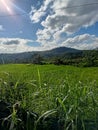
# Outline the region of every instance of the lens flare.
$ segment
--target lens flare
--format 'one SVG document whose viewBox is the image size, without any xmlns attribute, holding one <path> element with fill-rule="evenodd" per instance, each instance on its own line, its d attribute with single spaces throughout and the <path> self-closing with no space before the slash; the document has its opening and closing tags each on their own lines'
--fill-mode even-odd
<svg viewBox="0 0 98 130">
<path fill-rule="evenodd" d="M 1 0 L 2 3 L 8 12 L 11 13 L 12 12 L 9 6 L 9 2 L 7 0 L 6 2 L 3 0 Z"/>
</svg>

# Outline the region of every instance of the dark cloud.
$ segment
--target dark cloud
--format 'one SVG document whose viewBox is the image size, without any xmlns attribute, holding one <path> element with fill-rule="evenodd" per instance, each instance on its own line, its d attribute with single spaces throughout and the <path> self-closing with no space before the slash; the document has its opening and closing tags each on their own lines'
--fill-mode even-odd
<svg viewBox="0 0 98 130">
<path fill-rule="evenodd" d="M 6 41 L 2 43 L 5 45 L 18 45 L 19 44 L 19 40 L 9 40 L 11 41 Z"/>
</svg>

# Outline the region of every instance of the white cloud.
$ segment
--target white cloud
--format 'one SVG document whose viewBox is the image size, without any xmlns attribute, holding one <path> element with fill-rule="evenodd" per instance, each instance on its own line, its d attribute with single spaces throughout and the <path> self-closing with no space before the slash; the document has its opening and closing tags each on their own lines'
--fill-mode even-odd
<svg viewBox="0 0 98 130">
<path fill-rule="evenodd" d="M 46 11 L 48 7 L 48 5 L 54 0 L 46 0 L 43 2 L 43 6 L 42 4 L 41 7 L 37 10 L 38 9 L 34 9 L 36 8 L 34 7 L 31 8 L 30 17 L 31 21 L 33 21 L 33 23 L 36 23 L 40 21 L 42 17 L 46 15 Z"/>
<path fill-rule="evenodd" d="M 42 32 L 42 30 L 38 30 L 36 34 L 37 34 L 37 36 L 38 40 L 36 41 L 40 42 L 41 40 L 41 42 L 45 41 L 49 41 L 50 40 L 52 35 L 50 31 L 46 29 L 45 28 Z"/>
<path fill-rule="evenodd" d="M 57 41 L 52 39 L 53 40 L 49 40 L 45 39 L 46 38 L 41 35 L 38 35 L 39 39 L 38 42 L 40 42 L 41 40 L 42 44 L 42 49 L 41 47 L 42 51 L 44 49 L 45 50 L 46 48 L 46 50 L 57 47 L 63 46 L 77 49 L 81 50 L 85 50 L 98 48 L 98 37 L 97 37 L 94 35 L 86 34 L 82 34 L 84 35 L 79 35 L 69 38 L 71 37 L 62 40 L 61 42 L 60 40 L 60 44 L 58 38 Z M 45 34 L 43 35 L 46 36 L 47 39 L 47 35 L 44 31 Z M 55 34 L 58 35 L 60 34 Z"/>
<path fill-rule="evenodd" d="M 4 25 L 0 25 L 0 31 L 4 31 L 5 30 L 3 26 Z"/>
<path fill-rule="evenodd" d="M 43 29 L 38 30 L 36 34 L 37 36 L 37 41 L 42 43 L 42 46 L 47 46 L 47 49 L 49 45 L 54 46 L 59 46 L 64 44 L 68 46 L 74 47 L 80 49 L 84 48 L 82 49 L 94 48 L 93 43 L 96 47 L 97 46 L 96 37 L 91 44 L 90 41 L 86 41 L 82 39 L 81 44 L 78 40 L 78 44 L 77 43 L 71 41 L 72 45 L 68 42 L 66 41 L 68 40 L 67 37 L 70 36 L 81 29 L 82 28 L 87 28 L 93 25 L 97 22 L 98 22 L 98 4 L 94 4 L 94 3 L 98 3 L 98 0 L 59 0 L 45 0 L 42 6 L 37 10 L 32 9 L 33 13 L 33 15 L 31 12 L 31 20 L 34 22 L 39 22 L 43 16 L 46 16 L 46 17 L 45 20 L 42 20 L 41 24 L 43 27 Z M 82 35 L 75 37 L 75 39 L 79 37 L 80 38 L 84 37 L 83 38 L 87 36 L 87 34 L 86 34 Z M 49 13 L 46 15 L 47 9 L 48 9 L 52 10 L 52 13 Z M 86 40 L 92 40 L 92 39 L 93 36 L 88 34 L 91 38 L 86 38 Z M 62 34 L 65 34 L 65 37 L 62 38 Z M 50 4 L 52 1 L 52 5 Z M 78 45 L 76 46 L 76 43 Z M 70 37 L 69 39 L 71 40 Z M 68 44 L 70 45 L 67 45 Z"/>
<path fill-rule="evenodd" d="M 35 42 L 34 41 L 26 39 L 14 38 L 0 38 L 0 53 L 13 53 L 24 52 L 37 50 L 38 48 L 33 46 L 33 42 L 34 44 Z M 31 46 L 27 44 L 30 43 L 32 44 Z"/>
<path fill-rule="evenodd" d="M 53 6 L 52 7 L 54 14 L 50 15 L 48 15 L 46 19 L 42 23 L 43 26 L 47 28 L 50 28 L 56 30 L 58 29 L 61 30 L 63 29 L 66 33 L 72 33 L 78 30 L 82 27 L 88 27 L 92 25 L 98 21 L 98 4 L 95 4 L 87 5 L 87 3 L 94 3 L 98 2 L 97 0 L 85 0 L 87 1 L 83 0 L 82 1 L 80 0 L 74 0 L 76 1 L 70 0 L 71 1 L 67 0 L 54 0 Z M 84 6 L 79 6 L 79 5 L 83 5 Z M 68 7 L 70 8 L 67 8 Z"/>
<path fill-rule="evenodd" d="M 47 41 L 47 45 L 45 42 L 46 42 L 43 38 L 42 40 L 43 44 L 40 45 L 42 46 L 36 46 L 35 48 L 35 42 L 31 40 L 26 39 L 14 38 L 0 38 L 0 53 L 17 53 L 22 52 L 33 51 L 37 51 L 48 50 L 53 48 L 62 46 L 74 48 L 79 49 L 93 49 L 98 48 L 98 37 L 97 37 L 94 35 L 86 34 L 82 34 L 84 35 L 79 35 L 71 38 L 67 38 L 64 40 L 63 40 L 61 44 L 54 43 L 56 42 L 53 40 L 50 41 L 50 40 Z M 40 36 L 40 32 L 39 30 L 39 34 Z M 47 30 L 46 31 L 47 33 Z M 38 42 L 39 44 L 39 41 Z"/>
<path fill-rule="evenodd" d="M 86 34 L 82 34 L 84 35 L 79 35 L 72 38 L 69 38 L 64 41 L 63 41 L 61 45 L 64 46 L 78 49 L 82 50 L 93 49 L 98 48 L 98 37 L 97 37 L 94 35 Z"/>
</svg>

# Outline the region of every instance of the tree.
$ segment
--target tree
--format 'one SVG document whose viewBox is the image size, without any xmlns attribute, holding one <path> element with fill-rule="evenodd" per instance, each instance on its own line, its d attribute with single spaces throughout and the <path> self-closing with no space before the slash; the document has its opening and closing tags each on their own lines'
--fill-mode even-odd
<svg viewBox="0 0 98 130">
<path fill-rule="evenodd" d="M 64 63 L 61 58 L 57 58 L 59 57 L 55 58 L 54 63 L 55 65 L 59 65 L 64 64 Z"/>
<path fill-rule="evenodd" d="M 86 66 L 95 66 L 96 63 L 95 62 L 97 59 L 98 51 L 92 50 L 93 51 L 89 50 L 91 51 L 84 51 L 83 58 L 84 56 L 84 61 L 86 64 Z"/>
<path fill-rule="evenodd" d="M 33 57 L 33 63 L 36 64 L 42 64 L 43 59 L 41 55 L 39 54 L 34 54 Z"/>
</svg>

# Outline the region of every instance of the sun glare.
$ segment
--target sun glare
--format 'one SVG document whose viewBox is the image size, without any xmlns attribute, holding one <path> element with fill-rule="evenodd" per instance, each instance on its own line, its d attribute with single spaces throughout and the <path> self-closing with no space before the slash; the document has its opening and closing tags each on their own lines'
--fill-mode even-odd
<svg viewBox="0 0 98 130">
<path fill-rule="evenodd" d="M 8 12 L 11 13 L 11 10 L 9 6 L 10 6 L 9 1 L 8 0 L 4 1 L 6 0 L 1 0 L 1 2 Z"/>
</svg>

